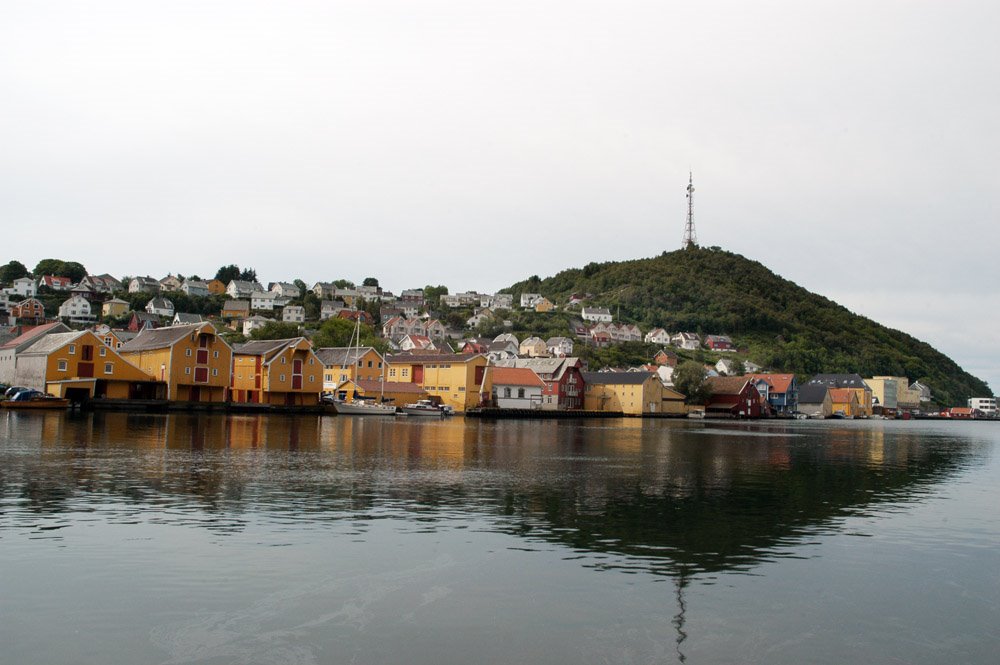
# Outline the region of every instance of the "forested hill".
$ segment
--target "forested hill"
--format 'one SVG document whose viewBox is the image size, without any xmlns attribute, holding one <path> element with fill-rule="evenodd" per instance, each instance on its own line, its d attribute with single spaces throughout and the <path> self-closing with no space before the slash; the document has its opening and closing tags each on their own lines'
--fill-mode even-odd
<svg viewBox="0 0 1000 665">
<path fill-rule="evenodd" d="M 908 334 L 882 326 L 773 273 L 763 265 L 739 255 L 716 249 L 693 248 L 663 254 L 654 258 L 621 262 L 591 263 L 581 269 L 569 269 L 542 280 L 536 276 L 507 288 L 518 299 L 520 292 L 538 292 L 563 307 L 572 293 L 593 295 L 585 304 L 608 306 L 622 321 L 638 323 L 644 332 L 659 326 L 670 332 L 686 331 L 730 335 L 738 346 L 748 348 L 750 359 L 765 367 L 805 375 L 823 372 L 857 372 L 863 376 L 886 375 L 904 376 L 927 383 L 941 403 L 964 406 L 966 398 L 992 394 L 984 382 L 966 372 L 947 356 Z"/>
</svg>

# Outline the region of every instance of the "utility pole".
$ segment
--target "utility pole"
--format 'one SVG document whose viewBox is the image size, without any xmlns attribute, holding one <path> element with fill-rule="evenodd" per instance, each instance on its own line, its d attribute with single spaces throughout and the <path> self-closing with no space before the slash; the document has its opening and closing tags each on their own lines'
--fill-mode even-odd
<svg viewBox="0 0 1000 665">
<path fill-rule="evenodd" d="M 693 178 L 691 172 L 689 172 L 689 183 L 686 189 L 687 193 L 686 196 L 688 200 L 688 207 L 687 218 L 682 249 L 693 249 L 698 247 L 697 240 L 693 219 L 693 194 L 695 190 L 693 186 Z"/>
</svg>

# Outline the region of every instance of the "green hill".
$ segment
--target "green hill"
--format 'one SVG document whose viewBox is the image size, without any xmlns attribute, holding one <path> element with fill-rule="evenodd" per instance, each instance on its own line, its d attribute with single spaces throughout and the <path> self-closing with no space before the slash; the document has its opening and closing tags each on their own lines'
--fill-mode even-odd
<svg viewBox="0 0 1000 665">
<path fill-rule="evenodd" d="M 607 306 L 624 321 L 638 323 L 644 331 L 659 326 L 671 332 L 685 331 L 730 335 L 738 346 L 748 349 L 748 358 L 767 368 L 805 376 L 822 372 L 857 372 L 863 376 L 884 375 L 906 376 L 929 385 L 940 404 L 963 405 L 968 397 L 992 395 L 987 385 L 925 342 L 855 314 L 827 298 L 814 294 L 747 258 L 722 250 L 697 248 L 664 253 L 656 258 L 588 265 L 581 269 L 568 269 L 544 280 L 534 276 L 505 290 L 514 293 L 516 303 L 521 292 L 539 292 L 563 307 L 571 294 L 593 294 L 586 304 Z"/>
</svg>

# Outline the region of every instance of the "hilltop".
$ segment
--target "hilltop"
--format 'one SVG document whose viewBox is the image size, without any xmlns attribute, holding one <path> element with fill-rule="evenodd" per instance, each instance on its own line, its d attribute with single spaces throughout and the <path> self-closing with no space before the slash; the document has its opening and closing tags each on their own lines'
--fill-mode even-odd
<svg viewBox="0 0 1000 665">
<path fill-rule="evenodd" d="M 539 292 L 558 304 L 566 303 L 572 294 L 592 294 L 585 304 L 608 306 L 622 321 L 640 324 L 644 331 L 657 326 L 672 332 L 684 331 L 731 335 L 736 345 L 747 349 L 750 359 L 767 368 L 806 376 L 822 372 L 856 372 L 864 376 L 885 375 L 904 376 L 930 385 L 936 400 L 946 404 L 964 404 L 968 397 L 992 394 L 987 385 L 925 342 L 857 314 L 776 274 L 760 263 L 720 249 L 691 248 L 662 254 L 653 258 L 619 262 L 591 263 L 580 269 L 569 269 L 542 280 L 535 275 L 504 290 L 515 294 L 515 302 L 522 292 Z"/>
</svg>

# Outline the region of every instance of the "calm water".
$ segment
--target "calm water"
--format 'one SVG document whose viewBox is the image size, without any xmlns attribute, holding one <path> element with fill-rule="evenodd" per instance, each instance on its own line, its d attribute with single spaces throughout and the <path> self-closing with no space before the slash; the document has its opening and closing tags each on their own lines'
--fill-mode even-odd
<svg viewBox="0 0 1000 665">
<path fill-rule="evenodd" d="M 1000 423 L 840 422 L 745 425 L 682 421 L 491 422 L 315 417 L 4 413 L 0 415 L 0 663 L 124 663 L 745 663 L 997 663 L 1000 659 Z"/>
</svg>

